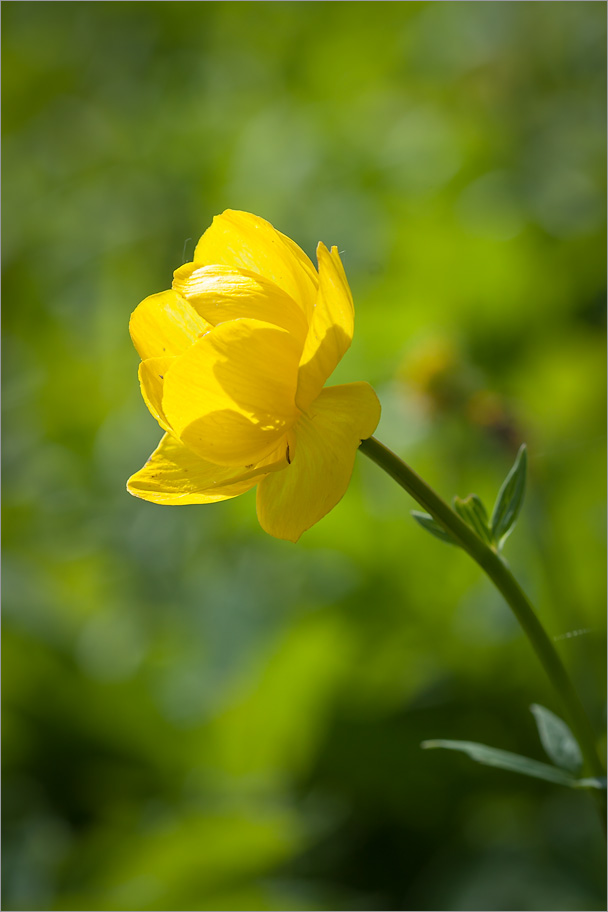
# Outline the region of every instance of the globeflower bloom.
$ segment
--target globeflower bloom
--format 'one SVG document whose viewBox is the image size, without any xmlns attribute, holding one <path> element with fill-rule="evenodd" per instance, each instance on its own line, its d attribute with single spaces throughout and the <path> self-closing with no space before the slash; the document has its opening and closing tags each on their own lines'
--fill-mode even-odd
<svg viewBox="0 0 608 912">
<path fill-rule="evenodd" d="M 337 248 L 317 245 L 318 272 L 301 248 L 263 219 L 245 212 L 228 210 L 216 218 L 197 244 L 193 260 L 176 270 L 171 290 L 145 298 L 131 315 L 130 334 L 141 359 L 139 374 L 142 395 L 150 411 L 166 433 L 144 467 L 130 478 L 126 487 L 132 495 L 159 504 L 207 504 L 235 497 L 257 485 L 257 515 L 263 530 L 276 537 L 293 541 L 336 506 L 348 487 L 359 443 L 373 434 L 380 418 L 380 405 L 372 388 L 364 381 L 324 388 L 326 382 L 352 341 L 354 318 L 353 300 Z"/>
</svg>

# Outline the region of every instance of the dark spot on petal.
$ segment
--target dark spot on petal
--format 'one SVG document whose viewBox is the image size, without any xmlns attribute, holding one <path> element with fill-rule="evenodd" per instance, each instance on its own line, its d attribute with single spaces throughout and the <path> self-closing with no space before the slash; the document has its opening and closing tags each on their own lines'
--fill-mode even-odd
<svg viewBox="0 0 608 912">
<path fill-rule="evenodd" d="M 250 464 L 245 466 L 246 469 L 252 469 L 254 466 L 254 464 Z"/>
<path fill-rule="evenodd" d="M 290 450 L 289 445 L 287 445 L 286 452 L 286 457 L 288 464 L 291 464 L 290 454 Z"/>
<path fill-rule="evenodd" d="M 164 379 L 164 375 L 160 374 L 159 375 L 160 379 Z"/>
</svg>

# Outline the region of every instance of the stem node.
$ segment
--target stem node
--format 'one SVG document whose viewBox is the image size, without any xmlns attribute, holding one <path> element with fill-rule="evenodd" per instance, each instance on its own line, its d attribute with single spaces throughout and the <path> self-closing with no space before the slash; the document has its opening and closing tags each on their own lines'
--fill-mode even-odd
<svg viewBox="0 0 608 912">
<path fill-rule="evenodd" d="M 572 729 L 579 743 L 589 774 L 596 777 L 605 777 L 605 771 L 597 752 L 594 733 L 583 706 L 557 651 L 538 618 L 531 604 L 506 564 L 494 549 L 487 544 L 414 471 L 395 454 L 376 439 L 371 437 L 361 442 L 360 450 L 379 466 L 415 499 L 469 555 L 481 568 L 500 592 L 514 613 L 559 696 Z"/>
</svg>

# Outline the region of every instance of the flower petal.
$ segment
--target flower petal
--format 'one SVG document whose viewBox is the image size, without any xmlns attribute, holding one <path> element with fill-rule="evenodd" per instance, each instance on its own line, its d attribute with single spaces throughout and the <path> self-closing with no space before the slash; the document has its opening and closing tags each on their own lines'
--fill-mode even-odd
<svg viewBox="0 0 608 912">
<path fill-rule="evenodd" d="M 146 359 L 159 356 L 182 354 L 204 332 L 211 327 L 180 294 L 173 290 L 169 290 L 148 297 L 142 301 L 131 315 L 129 327 L 132 340 L 141 358 Z"/>
<path fill-rule="evenodd" d="M 211 503 L 235 497 L 253 487 L 265 473 L 259 471 L 255 474 L 242 468 L 218 466 L 204 460 L 188 449 L 170 434 L 166 434 L 143 468 L 132 476 L 127 483 L 127 490 L 136 497 L 159 504 L 192 504 Z"/>
<path fill-rule="evenodd" d="M 300 347 L 291 335 L 279 327 L 251 319 L 237 319 L 217 326 L 199 340 L 171 366 L 164 381 L 163 409 L 169 422 L 183 442 L 201 457 L 217 464 L 228 465 L 255 464 L 272 450 L 298 416 L 294 401 Z"/>
<path fill-rule="evenodd" d="M 175 356 L 150 358 L 140 363 L 138 373 L 142 396 L 150 412 L 164 430 L 170 431 L 171 429 L 162 407 L 162 400 L 164 384 L 164 377 L 170 367 L 176 359 Z"/>
<path fill-rule="evenodd" d="M 354 309 L 352 297 L 337 248 L 332 246 L 331 254 L 321 242 L 317 249 L 319 268 L 319 290 L 300 364 L 296 401 L 300 409 L 305 410 L 316 397 L 350 345 L 354 329 Z"/>
<path fill-rule="evenodd" d="M 297 449 L 289 467 L 285 471 L 266 476 L 259 484 L 257 495 L 257 509 L 259 522 L 265 531 L 278 538 L 294 541 L 335 506 L 346 491 L 351 477 L 356 452 L 360 442 L 373 434 L 380 417 L 380 405 L 373 389 L 366 383 L 353 383 L 324 389 L 306 413 L 301 416 L 292 430 L 296 437 Z"/>
<path fill-rule="evenodd" d="M 212 325 L 244 317 L 252 318 L 279 326 L 291 333 L 298 341 L 302 349 L 308 330 L 308 326 L 302 309 L 288 294 L 271 281 L 248 271 L 238 271 L 226 266 L 210 266 L 198 267 L 193 263 L 187 263 L 174 272 L 173 287 Z"/>
<path fill-rule="evenodd" d="M 246 212 L 227 210 L 216 218 L 198 242 L 193 259 L 196 266 L 214 265 L 218 264 L 251 271 L 272 281 L 296 301 L 308 316 L 313 312 L 318 280 L 316 270 L 308 257 L 293 241 L 279 232 L 266 220 Z"/>
</svg>

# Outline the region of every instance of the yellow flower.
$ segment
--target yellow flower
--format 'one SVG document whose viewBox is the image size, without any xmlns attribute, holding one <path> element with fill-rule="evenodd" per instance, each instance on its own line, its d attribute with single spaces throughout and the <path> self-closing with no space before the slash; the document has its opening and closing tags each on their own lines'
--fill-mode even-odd
<svg viewBox="0 0 608 912">
<path fill-rule="evenodd" d="M 363 382 L 324 388 L 325 383 L 351 343 L 354 317 L 352 297 L 337 249 L 317 245 L 318 271 L 299 247 L 264 220 L 249 213 L 228 210 L 214 220 L 197 245 L 193 261 L 175 271 L 172 289 L 146 298 L 131 315 L 130 334 L 141 359 L 139 375 L 143 399 L 166 434 L 144 467 L 129 479 L 127 489 L 132 495 L 160 504 L 202 504 L 233 498 L 257 485 L 257 512 L 261 526 L 273 536 L 293 541 L 331 510 L 346 492 L 360 441 L 372 435 L 380 418 L 380 405 L 372 387 Z"/>
</svg>

